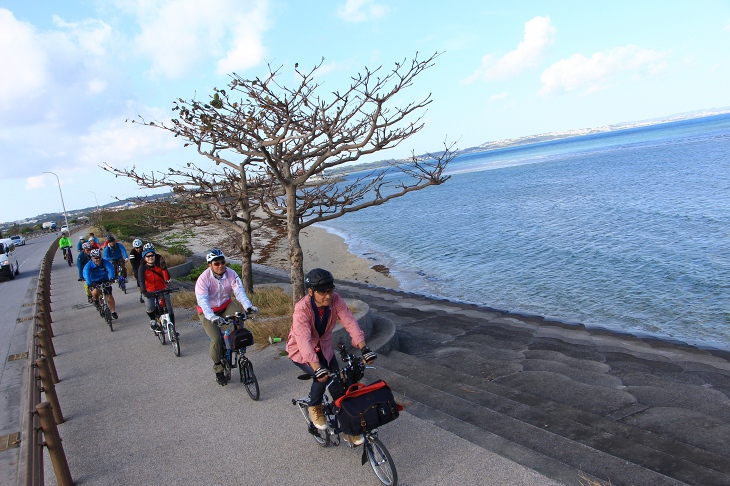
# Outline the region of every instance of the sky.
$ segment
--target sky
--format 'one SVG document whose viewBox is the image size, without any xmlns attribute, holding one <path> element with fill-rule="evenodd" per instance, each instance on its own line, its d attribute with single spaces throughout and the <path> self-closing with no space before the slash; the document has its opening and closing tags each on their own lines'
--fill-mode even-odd
<svg viewBox="0 0 730 486">
<path fill-rule="evenodd" d="M 368 68 L 391 69 L 395 63 L 440 52 L 433 67 L 420 74 L 395 102 L 400 105 L 431 95 L 433 101 L 422 114 L 426 127 L 397 147 L 362 161 L 404 157 L 442 149 L 444 140 L 455 141 L 460 149 L 502 139 L 664 117 L 690 111 L 730 107 L 730 3 L 726 0 L 584 2 L 454 0 L 447 2 L 427 0 L 83 0 L 0 0 L 0 184 L 0 221 L 12 221 L 62 210 L 59 182 L 67 211 L 146 194 L 131 181 L 101 170 L 102 164 L 153 171 L 193 162 L 205 166 L 208 162 L 166 131 L 126 122 L 131 119 L 170 121 L 173 103 L 177 98 L 207 100 L 215 88 L 226 88 L 232 72 L 248 79 L 267 75 L 269 65 L 281 69 L 280 83 L 295 85 L 294 64 L 305 70 L 322 62 L 317 79 L 328 92 L 348 88 L 350 77 Z"/>
</svg>

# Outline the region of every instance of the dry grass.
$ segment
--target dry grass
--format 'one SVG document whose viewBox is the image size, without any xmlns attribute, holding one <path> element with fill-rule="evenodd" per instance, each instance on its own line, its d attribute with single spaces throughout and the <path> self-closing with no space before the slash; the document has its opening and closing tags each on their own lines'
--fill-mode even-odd
<svg viewBox="0 0 730 486">
<path fill-rule="evenodd" d="M 263 346 L 268 345 L 268 337 L 280 337 L 285 340 L 291 326 L 291 317 L 293 310 L 291 297 L 278 287 L 259 287 L 251 297 L 253 304 L 260 309 L 254 319 L 248 320 L 246 325 L 253 333 L 255 342 Z M 190 320 L 197 320 L 195 295 L 193 291 L 182 290 L 172 294 L 173 307 L 177 309 L 185 309 L 190 311 Z"/>
<path fill-rule="evenodd" d="M 581 473 L 579 476 L 579 484 L 582 486 L 611 486 L 611 482 L 606 483 L 588 478 L 585 474 L 586 473 Z"/>
</svg>

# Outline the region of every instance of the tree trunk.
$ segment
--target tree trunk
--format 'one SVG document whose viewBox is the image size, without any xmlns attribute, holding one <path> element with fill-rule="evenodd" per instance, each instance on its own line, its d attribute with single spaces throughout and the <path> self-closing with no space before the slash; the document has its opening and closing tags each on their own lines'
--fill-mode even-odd
<svg viewBox="0 0 730 486">
<path fill-rule="evenodd" d="M 296 193 L 296 185 L 286 185 L 287 211 L 287 235 L 289 246 L 290 274 L 290 282 L 292 285 L 292 297 L 294 303 L 298 302 L 305 294 L 304 284 L 303 253 L 300 243 L 300 222 L 297 214 Z"/>
<path fill-rule="evenodd" d="M 242 251 L 241 274 L 242 282 L 247 295 L 252 295 L 254 291 L 253 286 L 253 279 L 252 258 L 253 250 L 250 223 L 247 223 L 242 233 L 241 240 L 241 253 Z"/>
<path fill-rule="evenodd" d="M 245 291 L 249 295 L 253 294 L 254 290 L 253 285 L 253 278 L 252 257 L 253 253 L 252 236 L 252 213 L 249 199 L 248 182 L 244 164 L 240 165 L 241 185 L 241 197 L 242 214 L 244 221 L 242 236 L 241 239 L 242 265 L 241 276 Z"/>
</svg>

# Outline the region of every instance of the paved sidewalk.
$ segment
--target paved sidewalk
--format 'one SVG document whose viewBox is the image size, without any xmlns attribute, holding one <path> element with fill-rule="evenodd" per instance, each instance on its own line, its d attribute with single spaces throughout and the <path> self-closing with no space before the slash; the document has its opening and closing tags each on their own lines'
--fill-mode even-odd
<svg viewBox="0 0 730 486">
<path fill-rule="evenodd" d="M 87 303 L 75 268 L 55 268 L 52 274 L 52 296 L 57 368 L 61 381 L 56 387 L 66 422 L 59 427 L 71 473 L 77 484 L 124 485 L 177 484 L 181 485 L 278 484 L 294 485 L 331 484 L 379 484 L 368 464 L 360 465 L 361 449 L 320 448 L 306 432 L 299 412 L 290 400 L 307 394 L 308 384 L 297 380 L 298 369 L 273 346 L 249 352 L 261 389 L 261 400 L 252 402 L 241 384 L 233 380 L 226 388 L 215 384 L 206 335 L 197 321 L 177 311 L 182 357 L 175 357 L 169 345 L 162 346 L 148 327 L 148 319 L 134 287 L 126 296 L 115 287 L 118 317 L 112 333 L 94 309 Z M 381 430 L 380 436 L 395 460 L 401 485 L 483 484 L 498 485 L 548 485 L 559 484 L 527 468 L 504 458 L 409 413 L 408 407 L 399 419 Z M 46 454 L 46 484 L 56 484 L 49 459 Z M 379 379 L 379 370 L 372 370 L 367 379 Z"/>
</svg>

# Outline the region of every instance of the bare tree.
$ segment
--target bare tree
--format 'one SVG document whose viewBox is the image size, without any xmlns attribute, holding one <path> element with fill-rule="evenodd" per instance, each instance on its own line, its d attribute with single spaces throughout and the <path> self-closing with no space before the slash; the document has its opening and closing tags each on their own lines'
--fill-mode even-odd
<svg viewBox="0 0 730 486">
<path fill-rule="evenodd" d="M 146 125 L 165 129 L 195 145 L 199 153 L 235 172 L 240 179 L 241 207 L 256 200 L 269 217 L 286 222 L 289 251 L 290 275 L 295 301 L 304 295 L 303 254 L 299 239 L 301 229 L 317 222 L 327 221 L 353 211 L 380 204 L 413 191 L 444 182 L 449 178 L 442 173 L 453 156 L 452 146 L 445 144 L 445 151 L 435 158 L 411 158 L 354 181 L 331 183 L 322 178 L 324 171 L 398 145 L 424 127 L 421 112 L 432 102 L 430 94 L 421 100 L 396 106 L 396 100 L 418 75 L 433 65 L 438 52 L 421 61 L 416 53 L 413 60 L 398 63 L 389 71 L 368 68 L 351 78 L 350 85 L 343 91 L 324 92 L 324 87 L 315 81 L 324 60 L 306 73 L 293 66 L 299 83 L 291 89 L 278 82 L 281 69 L 270 69 L 267 78 L 245 79 L 233 73 L 228 91 L 216 88 L 208 103 L 179 99 L 172 109 L 178 113 L 170 125 L 141 121 Z M 248 174 L 255 174 L 256 187 L 262 189 L 254 196 L 246 191 Z M 244 161 L 238 164 L 225 159 L 222 154 L 233 152 Z M 215 185 L 200 184 L 209 174 L 198 181 L 201 197 Z M 250 222 L 253 213 L 244 208 L 242 216 Z M 153 187 L 156 181 L 142 178 L 145 187 Z M 196 186 L 189 184 L 179 191 L 189 193 Z M 135 171 L 116 171 L 137 179 Z M 399 177 L 386 177 L 395 171 Z"/>
<path fill-rule="evenodd" d="M 239 151 L 254 160 L 263 162 L 266 166 L 274 192 L 262 200 L 262 206 L 270 217 L 286 220 L 289 249 L 290 275 L 295 301 L 304 296 L 303 271 L 303 254 L 299 238 L 301 229 L 315 223 L 334 219 L 347 213 L 383 203 L 416 190 L 445 182 L 449 178 L 442 173 L 453 156 L 452 147 L 446 144 L 445 151 L 437 158 L 419 158 L 414 155 L 411 159 L 352 182 L 328 183 L 313 183 L 313 177 L 323 174 L 325 170 L 358 160 L 362 157 L 396 146 L 423 128 L 422 115 L 416 114 L 432 102 L 430 94 L 421 100 L 391 107 L 418 75 L 433 65 L 438 52 L 424 60 L 414 59 L 395 64 L 391 71 L 383 71 L 382 66 L 374 70 L 367 69 L 352 77 L 350 86 L 343 91 L 324 93 L 324 88 L 315 80 L 323 61 L 306 73 L 294 67 L 300 83 L 291 89 L 278 83 L 279 70 L 270 69 L 267 79 L 246 79 L 234 74 L 229 93 L 218 89 L 207 113 L 210 120 L 221 120 L 224 110 L 232 114 L 226 120 L 236 120 L 236 139 L 240 145 Z M 400 177 L 386 178 L 388 171 L 397 171 Z"/>
</svg>

